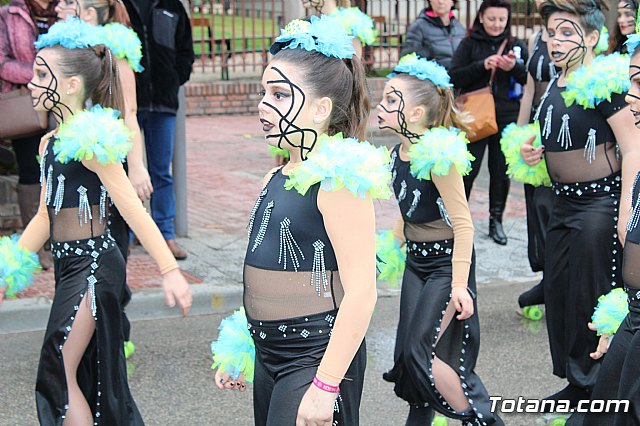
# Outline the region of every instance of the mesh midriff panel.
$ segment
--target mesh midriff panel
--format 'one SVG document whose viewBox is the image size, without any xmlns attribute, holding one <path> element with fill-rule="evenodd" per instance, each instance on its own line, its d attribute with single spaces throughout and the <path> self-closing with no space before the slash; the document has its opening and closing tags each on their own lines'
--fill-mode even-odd
<svg viewBox="0 0 640 426">
<path fill-rule="evenodd" d="M 545 158 L 550 177 L 553 181 L 565 183 L 586 182 L 603 178 L 620 171 L 621 167 L 621 163 L 616 154 L 615 144 L 611 143 L 597 145 L 595 158 L 590 164 L 587 160 L 582 149 L 560 152 L 545 152 Z"/>
<path fill-rule="evenodd" d="M 419 224 L 405 222 L 404 231 L 406 239 L 416 242 L 430 242 L 441 241 L 447 239 L 452 239 L 454 236 L 453 229 L 446 224 L 443 220 L 436 220 L 431 222 Z"/>
<path fill-rule="evenodd" d="M 624 247 L 623 256 L 623 280 L 625 285 L 632 288 L 640 289 L 640 245 L 638 244 L 627 241 Z"/>
<path fill-rule="evenodd" d="M 53 210 L 49 207 L 48 212 L 51 224 L 51 240 L 55 242 L 62 242 L 91 238 L 107 233 L 107 219 L 100 216 L 100 207 L 96 205 L 91 207 L 91 218 L 83 215 L 79 215 L 79 209 L 75 207 L 61 209 L 56 215 Z"/>
<path fill-rule="evenodd" d="M 312 284 L 312 272 L 292 272 L 267 270 L 245 265 L 244 270 L 244 306 L 247 314 L 251 319 L 269 321 L 293 318 L 320 313 L 339 308 L 344 294 L 338 271 L 326 271 L 327 283 L 327 289 L 320 282 L 320 295 L 318 295 L 315 281 Z"/>
</svg>

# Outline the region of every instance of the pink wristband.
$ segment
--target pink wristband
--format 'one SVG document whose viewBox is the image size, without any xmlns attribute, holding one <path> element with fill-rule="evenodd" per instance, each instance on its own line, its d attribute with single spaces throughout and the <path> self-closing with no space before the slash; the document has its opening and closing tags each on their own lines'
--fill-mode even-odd
<svg viewBox="0 0 640 426">
<path fill-rule="evenodd" d="M 333 386 L 325 383 L 318 379 L 317 376 L 314 376 L 313 383 L 315 386 L 322 390 L 326 392 L 333 393 L 340 393 L 339 386 Z"/>
</svg>

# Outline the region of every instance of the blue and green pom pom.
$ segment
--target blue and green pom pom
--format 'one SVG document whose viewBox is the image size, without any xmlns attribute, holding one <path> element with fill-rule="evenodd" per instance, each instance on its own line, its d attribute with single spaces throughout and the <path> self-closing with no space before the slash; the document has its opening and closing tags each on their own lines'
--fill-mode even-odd
<svg viewBox="0 0 640 426">
<path fill-rule="evenodd" d="M 62 163 L 66 163 L 72 160 L 79 161 L 95 159 L 102 164 L 117 163 L 124 162 L 132 145 L 131 139 L 132 134 L 125 125 L 123 120 L 119 118 L 120 113 L 116 110 L 95 105 L 91 110 L 85 110 L 76 114 L 68 121 L 60 125 L 53 149 L 56 156 L 56 160 Z"/>
<path fill-rule="evenodd" d="M 102 36 L 105 45 L 112 50 L 113 54 L 119 59 L 126 59 L 130 67 L 136 72 L 141 72 L 145 69 L 141 66 L 142 54 L 142 45 L 140 40 L 135 31 L 119 23 L 111 23 L 103 26 Z"/>
<path fill-rule="evenodd" d="M 594 53 L 598 54 L 596 55 L 602 54 L 607 52 L 609 47 L 608 45 L 609 39 L 609 32 L 607 27 L 603 26 L 601 32 L 600 30 L 600 34 L 598 42 L 594 48 Z"/>
<path fill-rule="evenodd" d="M 355 53 L 352 41 L 353 37 L 349 35 L 335 19 L 327 15 L 322 15 L 319 19 L 316 15 L 311 17 L 308 26 L 298 23 L 288 28 L 282 29 L 280 35 L 275 39 L 275 43 L 286 44 L 282 49 L 291 49 L 300 48 L 309 51 L 316 51 L 329 57 L 333 57 L 341 59 L 351 59 Z"/>
<path fill-rule="evenodd" d="M 535 186 L 550 186 L 551 182 L 544 157 L 538 164 L 532 166 L 527 165 L 522 158 L 520 152 L 521 145 L 530 138 L 535 136 L 533 147 L 539 147 L 541 144 L 540 125 L 536 122 L 523 126 L 519 126 L 515 123 L 508 124 L 503 131 L 500 141 L 501 148 L 508 166 L 507 173 L 516 181 Z"/>
<path fill-rule="evenodd" d="M 419 56 L 415 53 L 411 53 L 402 57 L 392 72 L 386 77 L 391 78 L 399 73 L 403 73 L 411 75 L 421 80 L 430 80 L 434 85 L 446 88 L 450 88 L 453 86 L 450 82 L 450 77 L 446 69 L 437 63 L 438 62 L 428 60 Z"/>
<path fill-rule="evenodd" d="M 374 199 L 387 199 L 391 197 L 391 192 L 389 187 L 391 176 L 389 169 L 390 156 L 387 149 L 383 147 L 375 147 L 367 141 L 360 142 L 354 138 L 344 138 L 341 133 L 331 136 L 324 134 L 319 137 L 316 145 L 309 155 L 307 159 L 292 169 L 284 187 L 289 190 L 294 189 L 304 196 L 310 187 L 320 182 L 322 190 L 335 191 L 345 188 L 354 194 L 364 198 L 368 194 Z"/>
<path fill-rule="evenodd" d="M 607 294 L 599 297 L 597 306 L 592 316 L 592 323 L 597 331 L 598 336 L 605 334 L 610 335 L 615 334 L 622 322 L 629 312 L 628 305 L 628 297 L 625 291 L 621 288 L 616 288 Z"/>
<path fill-rule="evenodd" d="M 289 160 L 290 156 L 290 154 L 288 150 L 282 149 L 274 146 L 268 145 L 268 150 L 270 154 L 273 158 L 276 158 L 281 157 L 287 160 Z"/>
<path fill-rule="evenodd" d="M 213 360 L 212 369 L 220 369 L 236 380 L 241 373 L 244 374 L 244 378 L 248 383 L 252 383 L 254 378 L 255 360 L 255 345 L 248 328 L 248 322 L 245 313 L 244 308 L 240 308 L 231 315 L 223 319 L 219 327 L 218 339 L 211 343 L 211 350 L 213 354 Z"/>
<path fill-rule="evenodd" d="M 412 145 L 409 150 L 410 164 L 411 175 L 419 179 L 426 180 L 430 180 L 432 173 L 440 176 L 444 176 L 448 175 L 452 165 L 460 175 L 465 176 L 471 171 L 471 162 L 475 159 L 471 153 L 467 149 L 468 140 L 465 133 L 455 128 L 436 127 L 429 130 L 425 133 L 417 143 Z"/>
<path fill-rule="evenodd" d="M 40 266 L 38 256 L 34 253 L 20 246 L 18 243 L 19 235 L 13 235 L 12 237 L 0 237 L 0 287 L 6 287 L 5 293 L 8 298 L 14 297 L 20 291 L 32 284 L 33 280 L 33 274 L 40 270 Z"/>
<path fill-rule="evenodd" d="M 57 22 L 48 29 L 47 33 L 40 35 L 34 44 L 37 50 L 58 45 L 68 49 L 85 48 L 101 44 L 103 44 L 102 27 L 92 25 L 76 17 L 72 17 L 64 21 Z"/>
<path fill-rule="evenodd" d="M 606 56 L 597 56 L 588 67 L 582 66 L 577 70 L 568 75 L 566 88 L 562 93 L 566 106 L 570 107 L 574 102 L 586 109 L 593 109 L 600 103 L 606 100 L 611 101 L 612 94 L 622 94 L 628 91 L 630 87 L 630 81 L 628 76 L 630 60 L 628 56 L 616 52 Z"/>
<path fill-rule="evenodd" d="M 376 236 L 376 250 L 377 260 L 378 280 L 385 282 L 391 287 L 397 287 L 402 279 L 404 272 L 406 257 L 406 253 L 400 246 L 392 231 L 388 230 L 378 232 Z"/>
<path fill-rule="evenodd" d="M 349 34 L 359 39 L 363 45 L 371 45 L 377 40 L 377 31 L 375 27 L 373 19 L 356 7 L 349 7 L 347 8 L 338 8 L 335 12 L 330 15 L 341 23 L 347 32 Z"/>
</svg>

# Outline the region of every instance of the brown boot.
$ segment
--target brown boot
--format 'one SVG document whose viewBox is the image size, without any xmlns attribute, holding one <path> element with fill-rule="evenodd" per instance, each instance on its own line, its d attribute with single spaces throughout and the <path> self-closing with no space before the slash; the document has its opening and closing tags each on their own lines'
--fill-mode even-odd
<svg viewBox="0 0 640 426">
<path fill-rule="evenodd" d="M 31 220 L 37 213 L 40 201 L 40 194 L 41 188 L 39 184 L 17 184 L 17 190 L 18 200 L 20 211 L 21 219 L 24 229 L 28 225 Z M 38 252 L 41 266 L 45 270 L 50 269 L 53 265 L 52 256 L 42 248 Z"/>
<path fill-rule="evenodd" d="M 167 245 L 174 256 L 177 260 L 183 260 L 187 258 L 187 253 L 183 248 L 179 246 L 175 240 L 176 239 L 172 239 L 170 240 L 166 240 Z"/>
</svg>

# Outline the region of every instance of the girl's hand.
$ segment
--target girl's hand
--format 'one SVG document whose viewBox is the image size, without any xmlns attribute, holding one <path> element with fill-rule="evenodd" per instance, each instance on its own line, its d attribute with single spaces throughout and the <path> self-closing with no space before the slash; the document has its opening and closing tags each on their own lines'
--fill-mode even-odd
<svg viewBox="0 0 640 426">
<path fill-rule="evenodd" d="M 470 318 L 474 313 L 473 300 L 466 287 L 452 287 L 452 296 L 451 300 L 454 304 L 455 310 L 461 313 L 455 317 L 459 320 L 464 320 Z"/>
<path fill-rule="evenodd" d="M 331 426 L 333 422 L 333 418 L 334 406 L 337 394 L 324 391 L 320 389 L 312 383 L 303 397 L 299 407 L 296 422 L 296 426 Z"/>
<path fill-rule="evenodd" d="M 542 145 L 536 149 L 533 145 L 533 141 L 535 140 L 535 137 L 532 137 L 520 146 L 520 154 L 524 162 L 530 166 L 533 166 L 539 163 L 542 159 L 542 155 L 544 151 L 544 146 Z"/>
<path fill-rule="evenodd" d="M 222 390 L 226 389 L 237 390 L 241 392 L 246 391 L 246 381 L 242 372 L 235 381 L 227 374 L 219 369 L 215 372 L 215 383 L 218 388 Z"/>
<path fill-rule="evenodd" d="M 590 357 L 595 360 L 599 359 L 604 356 L 607 352 L 610 344 L 610 338 L 613 336 L 602 334 L 600 338 L 595 352 L 591 353 Z M 592 323 L 589 323 L 588 326 L 590 330 L 596 331 L 596 329 Z"/>
<path fill-rule="evenodd" d="M 128 177 L 138 196 L 142 201 L 148 200 L 153 192 L 153 188 L 149 174 L 147 170 L 143 164 L 137 165 L 130 164 L 128 171 Z"/>
<path fill-rule="evenodd" d="M 192 302 L 192 295 L 191 290 L 186 280 L 178 268 L 170 271 L 163 275 L 163 286 L 166 303 L 169 307 L 173 308 L 177 302 L 182 312 L 183 316 L 187 315 L 190 309 Z"/>
</svg>

